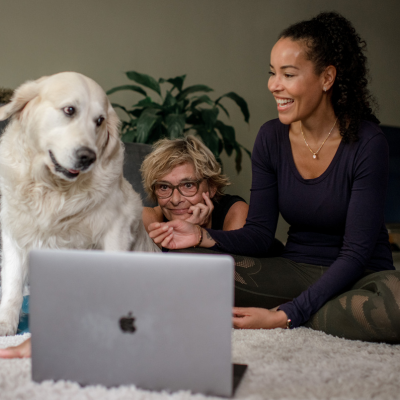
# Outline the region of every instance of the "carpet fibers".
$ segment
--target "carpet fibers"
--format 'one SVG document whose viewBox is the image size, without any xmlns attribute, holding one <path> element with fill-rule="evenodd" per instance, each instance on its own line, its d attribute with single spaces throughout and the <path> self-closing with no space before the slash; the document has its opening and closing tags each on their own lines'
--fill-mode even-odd
<svg viewBox="0 0 400 400">
<path fill-rule="evenodd" d="M 259 330 L 233 331 L 233 362 L 247 363 L 249 367 L 241 384 L 235 394 L 235 398 L 252 400 L 265 399 L 283 400 L 310 399 L 400 399 L 400 345 L 391 345 L 359 342 L 341 339 L 305 328 L 300 328 L 289 331 L 277 329 L 272 331 Z M 100 386 L 90 386 L 83 388 L 72 382 L 60 381 L 55 383 L 51 381 L 40 384 L 31 382 L 31 359 L 0 360 L 0 400 L 48 400 L 52 399 L 107 400 L 121 399 L 125 400 L 192 399 L 206 399 L 203 395 L 195 395 L 185 391 L 169 394 L 165 392 L 152 392 L 138 389 L 133 386 L 126 386 L 110 389 Z M 17 344 L 30 335 L 0 338 L 0 348 Z"/>
</svg>

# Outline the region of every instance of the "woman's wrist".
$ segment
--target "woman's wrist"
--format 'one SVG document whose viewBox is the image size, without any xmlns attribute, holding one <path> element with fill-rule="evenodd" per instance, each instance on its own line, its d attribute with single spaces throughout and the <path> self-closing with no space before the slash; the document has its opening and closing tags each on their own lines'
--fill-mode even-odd
<svg viewBox="0 0 400 400">
<path fill-rule="evenodd" d="M 276 312 L 277 322 L 276 320 L 277 326 L 275 326 L 283 329 L 287 329 L 289 324 L 290 324 L 290 320 L 287 315 L 283 310 L 277 310 Z"/>
<path fill-rule="evenodd" d="M 211 236 L 205 228 L 200 227 L 200 228 L 202 231 L 202 240 L 199 246 L 200 247 L 208 248 L 213 246 L 217 243 L 216 242 Z"/>
<path fill-rule="evenodd" d="M 193 248 L 200 247 L 201 244 L 203 240 L 203 230 L 201 226 L 199 225 L 195 225 L 197 228 L 199 232 L 199 239 L 196 245 L 192 246 L 195 247 Z"/>
</svg>

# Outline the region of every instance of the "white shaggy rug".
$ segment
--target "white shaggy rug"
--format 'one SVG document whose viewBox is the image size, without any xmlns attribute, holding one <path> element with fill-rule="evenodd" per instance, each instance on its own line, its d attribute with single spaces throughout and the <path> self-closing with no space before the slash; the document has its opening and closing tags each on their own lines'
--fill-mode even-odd
<svg viewBox="0 0 400 400">
<path fill-rule="evenodd" d="M 258 330 L 243 331 L 237 330 L 233 331 L 233 361 L 239 363 L 247 363 L 249 367 L 235 395 L 236 399 L 275 399 L 301 400 L 306 399 L 358 399 L 400 399 L 400 345 L 375 344 L 341 339 L 305 328 L 300 328 L 289 331 L 277 329 L 272 331 Z M 99 386 L 80 387 L 75 383 L 63 381 L 38 384 L 31 382 L 31 359 L 0 360 L 0 400 L 48 400 L 52 399 L 107 400 L 124 399 L 128 400 L 189 399 L 206 399 L 201 395 L 194 395 L 189 392 L 178 392 L 171 394 L 145 391 L 132 386 L 127 386 L 111 389 Z M 17 344 L 30 335 L 0 338 L 0 348 Z"/>
</svg>

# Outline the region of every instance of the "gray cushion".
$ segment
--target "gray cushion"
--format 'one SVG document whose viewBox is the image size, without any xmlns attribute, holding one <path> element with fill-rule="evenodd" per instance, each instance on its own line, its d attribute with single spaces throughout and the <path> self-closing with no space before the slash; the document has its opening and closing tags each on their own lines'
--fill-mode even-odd
<svg viewBox="0 0 400 400">
<path fill-rule="evenodd" d="M 141 195 L 143 202 L 144 206 L 153 207 L 157 205 L 155 202 L 147 198 L 147 195 L 144 190 L 141 179 L 140 167 L 146 155 L 150 153 L 152 149 L 150 145 L 137 143 L 125 143 L 125 157 L 123 169 L 124 175 L 126 179 L 130 182 L 135 191 L 136 191 Z"/>
</svg>

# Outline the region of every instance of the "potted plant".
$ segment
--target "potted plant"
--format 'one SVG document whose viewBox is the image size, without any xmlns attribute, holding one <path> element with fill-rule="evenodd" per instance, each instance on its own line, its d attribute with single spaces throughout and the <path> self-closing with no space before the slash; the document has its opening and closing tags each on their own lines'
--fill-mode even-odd
<svg viewBox="0 0 400 400">
<path fill-rule="evenodd" d="M 113 107 L 121 109 L 126 113 L 127 119 L 122 121 L 122 140 L 126 142 L 153 143 L 161 138 L 167 137 L 172 139 L 184 136 L 190 132 L 200 137 L 221 164 L 220 154 L 225 150 L 229 157 L 235 151 L 235 160 L 237 173 L 241 171 L 242 149 L 251 157 L 250 151 L 236 141 L 234 128 L 218 119 L 220 109 L 229 117 L 229 113 L 221 101 L 226 98 L 233 100 L 239 107 L 247 124 L 250 116 L 246 101 L 234 92 L 230 92 L 213 100 L 206 94 L 196 95 L 201 92 L 206 93 L 213 91 L 209 86 L 199 84 L 183 88 L 186 75 L 168 79 L 161 78 L 157 81 L 151 76 L 133 71 L 126 72 L 127 78 L 141 85 L 124 85 L 113 88 L 107 91 L 108 96 L 123 89 L 137 92 L 145 97 L 129 109 L 119 104 L 112 103 Z M 158 101 L 153 100 L 143 87 L 148 88 L 158 94 Z M 161 84 L 166 84 L 170 86 L 162 93 Z"/>
</svg>

